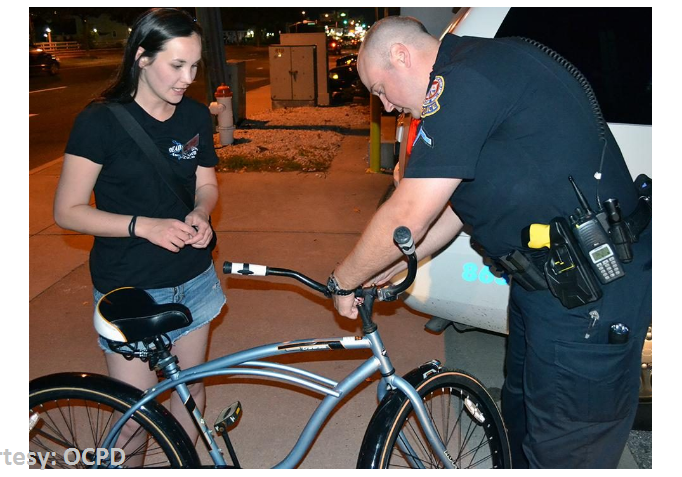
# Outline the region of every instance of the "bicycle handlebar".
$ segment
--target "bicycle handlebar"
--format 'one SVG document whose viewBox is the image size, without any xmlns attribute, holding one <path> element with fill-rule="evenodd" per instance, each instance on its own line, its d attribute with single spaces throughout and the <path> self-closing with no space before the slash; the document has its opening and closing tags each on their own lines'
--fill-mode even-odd
<svg viewBox="0 0 682 477">
<path fill-rule="evenodd" d="M 365 289 L 358 287 L 355 292 L 356 296 L 362 296 L 368 292 L 372 293 L 381 301 L 394 301 L 398 295 L 410 287 L 416 277 L 417 261 L 415 245 L 409 228 L 402 226 L 395 229 L 393 236 L 395 242 L 402 252 L 408 259 L 408 273 L 406 279 L 396 285 L 391 285 L 382 288 L 370 287 Z M 223 265 L 223 273 L 247 276 L 284 276 L 295 279 L 328 297 L 332 296 L 326 286 L 296 271 L 280 268 L 276 268 L 246 263 L 240 263 L 225 261 Z"/>
<path fill-rule="evenodd" d="M 377 290 L 377 296 L 380 301 L 392 301 L 396 300 L 398 295 L 410 287 L 416 278 L 417 266 L 416 247 L 409 228 L 402 226 L 395 229 L 393 236 L 394 241 L 403 254 L 407 256 L 408 262 L 408 273 L 406 278 L 400 283 L 395 285 L 391 285 Z"/>
<path fill-rule="evenodd" d="M 223 265 L 223 272 L 226 274 L 234 274 L 246 276 L 252 275 L 255 276 L 284 276 L 296 279 L 311 288 L 319 292 L 329 296 L 329 292 L 326 286 L 298 272 L 287 269 L 270 267 L 245 263 L 234 263 L 225 261 Z"/>
</svg>

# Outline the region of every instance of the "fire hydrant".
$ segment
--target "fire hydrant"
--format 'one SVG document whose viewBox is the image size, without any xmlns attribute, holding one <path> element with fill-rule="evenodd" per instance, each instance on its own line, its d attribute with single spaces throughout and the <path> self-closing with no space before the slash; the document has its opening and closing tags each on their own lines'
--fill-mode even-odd
<svg viewBox="0 0 682 477">
<path fill-rule="evenodd" d="M 216 102 L 211 102 L 209 106 L 210 113 L 218 116 L 218 125 L 217 129 L 220 135 L 220 141 L 221 145 L 229 145 L 234 143 L 234 128 L 232 98 L 233 95 L 229 87 L 222 83 L 217 89 L 215 93 Z"/>
</svg>

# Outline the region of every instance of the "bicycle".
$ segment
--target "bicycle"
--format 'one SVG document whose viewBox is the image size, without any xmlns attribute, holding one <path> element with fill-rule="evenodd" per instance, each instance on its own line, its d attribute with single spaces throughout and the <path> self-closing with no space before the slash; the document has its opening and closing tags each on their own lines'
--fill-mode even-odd
<svg viewBox="0 0 682 477">
<path fill-rule="evenodd" d="M 211 430 L 195 405 L 187 386 L 188 382 L 215 376 L 235 375 L 265 377 L 325 395 L 289 453 L 275 468 L 293 468 L 300 464 L 326 419 L 342 399 L 376 372 L 381 374 L 377 392 L 379 403 L 365 433 L 357 463 L 358 468 L 410 467 L 415 468 L 510 468 L 511 462 L 507 433 L 498 408 L 486 389 L 477 379 L 463 371 L 446 369 L 436 360 L 425 363 L 401 377 L 396 374 L 372 317 L 374 300 L 391 301 L 410 286 L 416 276 L 417 260 L 410 229 L 398 227 L 393 239 L 408 259 L 408 275 L 401 283 L 384 287 L 357 288 L 355 295 L 362 298 L 358 307 L 363 326 L 363 336 L 289 341 L 270 344 L 236 352 L 185 370 L 179 368 L 168 339 L 164 334 L 191 323 L 191 316 L 185 306 L 174 304 L 156 304 L 143 290 L 124 287 L 105 295 L 97 305 L 102 319 L 98 326 L 107 326 L 124 335 L 125 342 L 109 342 L 128 359 L 141 359 L 165 378 L 146 392 L 106 376 L 87 373 L 59 373 L 31 380 L 29 388 L 29 436 L 31 452 L 50 452 L 53 467 L 66 466 L 73 460 L 56 461 L 68 449 L 81 457 L 80 463 L 87 467 L 201 467 L 197 451 L 179 422 L 155 398 L 173 388 L 182 399 L 216 468 L 241 468 L 229 435 L 241 416 L 241 404 L 237 402 L 223 409 Z M 294 353 L 371 349 L 371 356 L 339 382 L 306 370 L 262 359 Z M 261 276 L 271 275 L 293 278 L 330 298 L 331 294 L 326 286 L 292 270 L 255 265 L 224 262 L 224 273 Z M 216 441 L 218 434 L 223 438 L 230 463 Z M 123 449 L 125 461 L 116 461 L 114 449 Z"/>
</svg>

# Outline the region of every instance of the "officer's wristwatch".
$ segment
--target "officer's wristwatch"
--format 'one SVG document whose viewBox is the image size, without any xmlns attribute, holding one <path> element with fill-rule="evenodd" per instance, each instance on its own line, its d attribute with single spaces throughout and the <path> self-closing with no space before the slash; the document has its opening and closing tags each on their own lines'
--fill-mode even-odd
<svg viewBox="0 0 682 477">
<path fill-rule="evenodd" d="M 333 295 L 337 295 L 344 296 L 350 295 L 354 293 L 354 290 L 347 290 L 341 289 L 332 271 L 329 277 L 327 283 L 327 288 L 329 292 Z"/>
</svg>

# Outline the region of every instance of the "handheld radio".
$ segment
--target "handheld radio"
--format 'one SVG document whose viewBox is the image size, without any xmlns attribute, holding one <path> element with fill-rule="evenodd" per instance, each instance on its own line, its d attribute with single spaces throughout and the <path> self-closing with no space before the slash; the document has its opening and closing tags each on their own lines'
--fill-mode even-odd
<svg viewBox="0 0 682 477">
<path fill-rule="evenodd" d="M 576 214 L 570 216 L 570 221 L 575 238 L 592 268 L 602 284 L 607 284 L 625 275 L 622 265 L 615 252 L 615 248 L 594 212 L 590 208 L 586 199 L 571 176 L 568 177 L 575 191 L 582 208 L 576 208 Z"/>
</svg>

